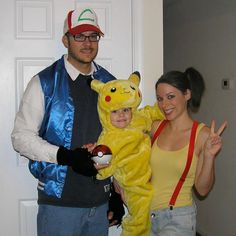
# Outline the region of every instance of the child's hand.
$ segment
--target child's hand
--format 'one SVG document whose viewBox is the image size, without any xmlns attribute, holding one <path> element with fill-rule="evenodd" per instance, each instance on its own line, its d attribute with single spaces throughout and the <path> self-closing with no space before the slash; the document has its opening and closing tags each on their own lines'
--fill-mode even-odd
<svg viewBox="0 0 236 236">
<path fill-rule="evenodd" d="M 109 166 L 109 164 L 102 164 L 94 163 L 94 167 L 98 170 L 105 168 Z"/>
</svg>

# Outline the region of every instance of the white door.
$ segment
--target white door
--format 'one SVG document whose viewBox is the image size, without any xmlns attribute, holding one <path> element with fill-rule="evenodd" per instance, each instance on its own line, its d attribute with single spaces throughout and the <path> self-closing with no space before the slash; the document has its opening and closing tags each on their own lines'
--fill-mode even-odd
<svg viewBox="0 0 236 236">
<path fill-rule="evenodd" d="M 97 11 L 100 21 L 100 25 L 106 36 L 100 41 L 100 50 L 97 61 L 106 67 L 118 77 L 125 78 L 132 72 L 132 13 L 132 0 L 95 0 L 91 1 L 57 0 L 27 0 L 23 1 L 13 0 L 0 0 L 0 14 L 1 18 L 0 25 L 0 124 L 0 236 L 36 236 L 37 193 L 36 188 L 36 182 L 33 177 L 28 171 L 27 160 L 17 155 L 14 151 L 11 144 L 10 136 L 16 111 L 23 92 L 28 82 L 32 76 L 59 58 L 66 52 L 61 42 L 62 33 L 64 18 L 68 10 L 72 9 L 77 5 L 89 5 Z M 109 233 L 113 236 L 119 235 L 119 231 L 114 226 Z"/>
</svg>

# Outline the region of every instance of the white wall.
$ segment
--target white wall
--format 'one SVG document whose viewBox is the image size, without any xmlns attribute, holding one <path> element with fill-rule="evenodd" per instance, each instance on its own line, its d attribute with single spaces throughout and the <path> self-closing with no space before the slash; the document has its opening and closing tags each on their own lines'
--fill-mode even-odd
<svg viewBox="0 0 236 236">
<path fill-rule="evenodd" d="M 140 14 L 136 14 L 137 18 L 134 20 L 135 32 L 133 41 L 137 40 L 138 42 L 135 43 L 134 54 L 134 70 L 137 70 L 141 72 L 141 86 L 143 97 L 143 105 L 148 104 L 153 104 L 155 101 L 155 90 L 154 85 L 157 80 L 163 72 L 163 5 L 162 0 L 134 0 L 133 3 L 136 4 L 141 1 L 140 8 L 135 10 L 140 12 Z"/>
<path fill-rule="evenodd" d="M 205 236 L 231 236 L 236 235 L 236 170 L 235 144 L 236 140 L 236 87 L 230 90 L 222 90 L 220 81 L 224 78 L 232 79 L 236 83 L 236 1 L 232 0 L 197 0 L 169 0 L 167 5 L 165 5 L 164 18 L 164 67 L 165 71 L 176 69 L 184 70 L 189 66 L 193 66 L 201 72 L 205 78 L 206 86 L 207 89 L 203 98 L 201 109 L 195 117 L 200 120 L 210 124 L 211 119 L 215 118 L 218 124 L 226 118 L 229 122 L 228 127 L 223 136 L 224 142 L 223 148 L 216 161 L 216 182 L 212 191 L 204 201 L 197 201 L 198 209 L 198 230 Z"/>
</svg>

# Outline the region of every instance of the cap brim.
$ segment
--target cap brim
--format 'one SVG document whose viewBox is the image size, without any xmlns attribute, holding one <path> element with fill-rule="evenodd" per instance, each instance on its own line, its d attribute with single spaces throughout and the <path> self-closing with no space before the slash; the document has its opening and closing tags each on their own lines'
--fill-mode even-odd
<svg viewBox="0 0 236 236">
<path fill-rule="evenodd" d="M 67 31 L 71 34 L 74 35 L 82 33 L 88 31 L 93 31 L 97 32 L 102 36 L 104 36 L 103 32 L 97 27 L 89 24 L 82 24 L 84 25 L 80 25 L 73 28 Z"/>
</svg>

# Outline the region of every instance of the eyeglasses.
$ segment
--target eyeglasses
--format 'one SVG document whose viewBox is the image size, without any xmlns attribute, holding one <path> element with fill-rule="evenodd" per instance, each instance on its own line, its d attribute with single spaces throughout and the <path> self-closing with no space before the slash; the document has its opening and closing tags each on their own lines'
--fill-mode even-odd
<svg viewBox="0 0 236 236">
<path fill-rule="evenodd" d="M 69 34 L 74 38 L 75 41 L 80 42 L 84 42 L 87 38 L 89 41 L 90 42 L 98 42 L 100 39 L 100 35 L 98 34 L 93 34 L 86 36 L 88 35 L 80 34 L 73 35 Z"/>
</svg>

